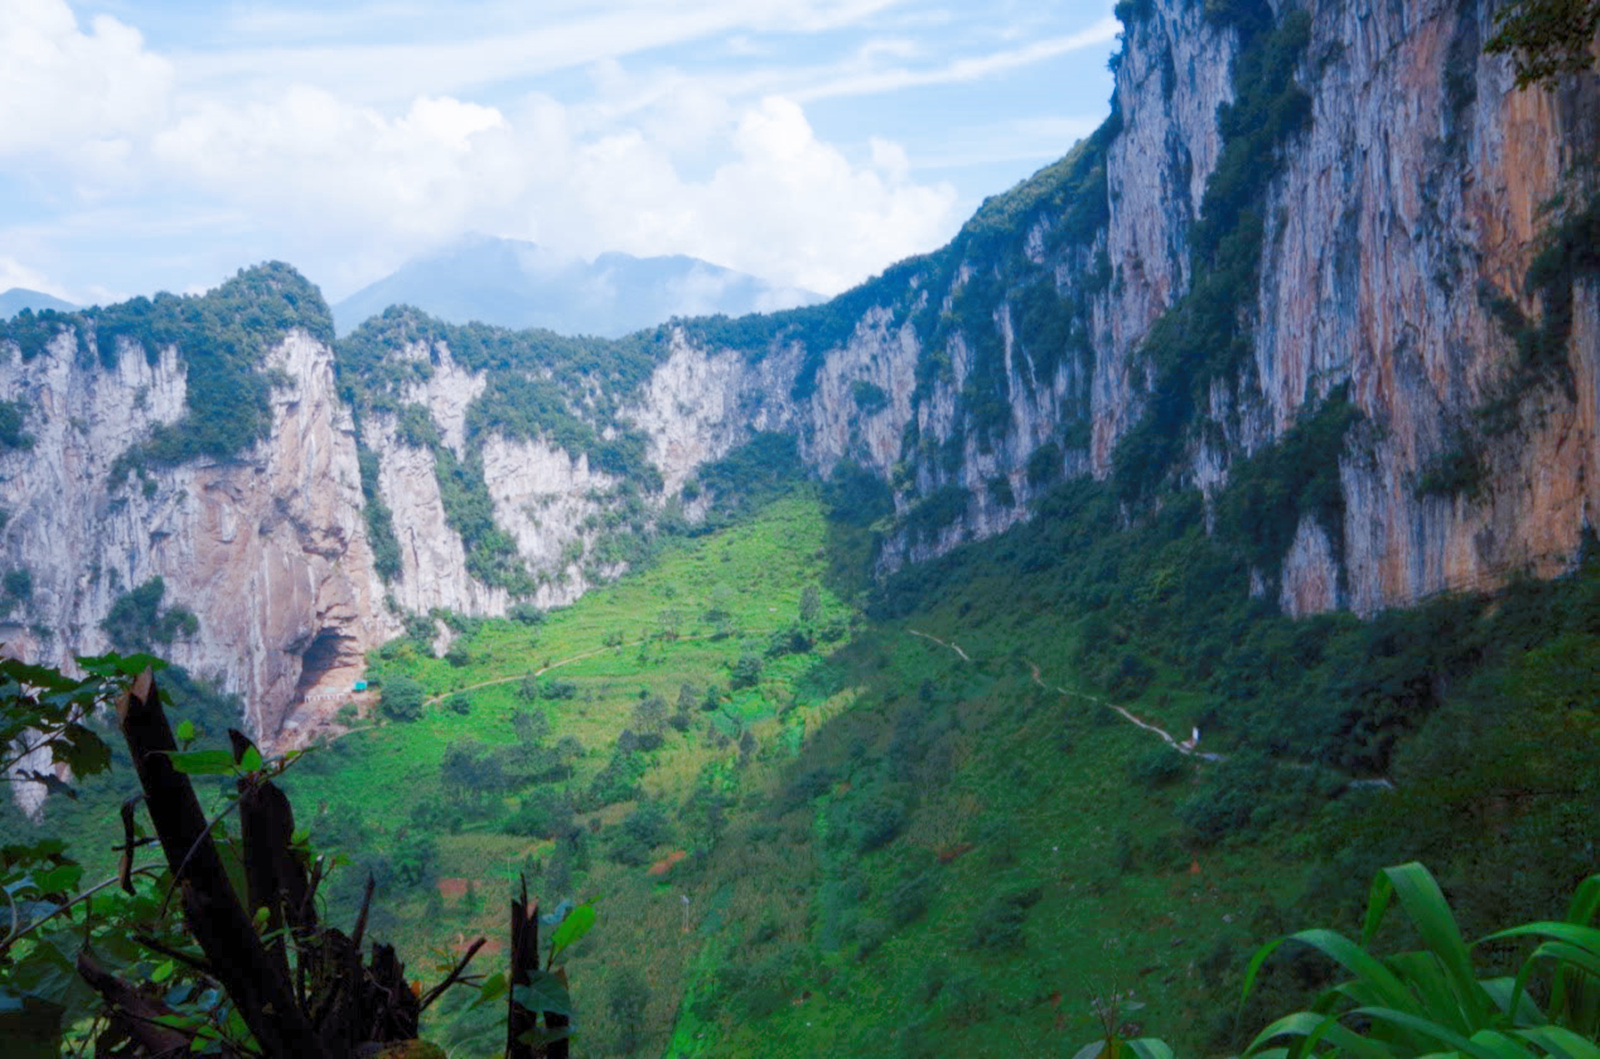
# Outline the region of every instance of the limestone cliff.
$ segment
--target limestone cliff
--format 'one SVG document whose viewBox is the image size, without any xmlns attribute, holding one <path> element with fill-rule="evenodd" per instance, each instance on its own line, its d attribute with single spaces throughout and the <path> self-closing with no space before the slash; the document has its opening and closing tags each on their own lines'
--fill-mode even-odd
<svg viewBox="0 0 1600 1059">
<path fill-rule="evenodd" d="M 1350 429 L 1318 456 L 1338 483 L 1338 517 L 1304 515 L 1261 557 L 1251 582 L 1295 615 L 1344 606 L 1365 614 L 1446 589 L 1491 585 L 1522 569 L 1548 575 L 1571 563 L 1600 487 L 1600 280 L 1582 269 L 1532 290 L 1523 281 L 1546 233 L 1586 207 L 1600 135 L 1600 77 L 1573 77 L 1556 92 L 1513 90 L 1508 62 L 1480 54 L 1492 7 L 1479 2 L 1289 5 L 1143 0 L 1118 6 L 1127 21 L 1110 121 L 1059 162 L 984 206 L 947 248 L 900 264 L 828 304 L 755 318 L 690 320 L 614 342 L 441 324 L 411 310 L 390 310 L 332 348 L 330 327 L 289 327 L 263 346 L 271 426 L 232 455 L 148 459 L 120 483 L 115 469 L 198 406 L 192 354 L 209 339 L 178 327 L 153 347 L 58 334 L 36 348 L 0 335 L 0 399 L 17 403 L 30 446 L 0 450 L 0 563 L 32 576 L 2 629 L 9 649 L 56 661 L 107 646 L 99 625 L 120 593 L 155 576 L 200 619 L 198 636 L 171 645 L 174 659 L 245 694 L 252 729 L 271 741 L 336 709 L 364 651 L 434 610 L 501 616 L 520 602 L 557 606 L 627 568 L 656 522 L 703 513 L 696 476 L 760 431 L 793 433 L 800 456 L 819 476 L 850 460 L 890 484 L 896 513 L 879 557 L 882 572 L 925 559 L 1029 517 L 1029 502 L 1068 476 L 1092 476 L 1119 490 L 1133 519 L 1172 489 L 1198 488 L 1215 502 L 1246 467 L 1319 407 L 1348 401 Z"/>
<path fill-rule="evenodd" d="M 368 553 L 351 417 L 336 390 L 331 349 L 302 332 L 293 331 L 268 353 L 265 364 L 285 381 L 271 393 L 271 438 L 230 461 L 199 460 L 145 471 L 139 478 L 114 485 L 110 466 L 155 424 L 176 421 L 184 405 L 186 377 L 178 350 L 169 346 L 150 364 L 143 351 L 119 342 L 112 368 L 81 358 L 71 332 L 58 335 L 41 354 L 25 362 L 16 346 L 0 347 L 0 393 L 25 403 L 32 447 L 0 454 L 0 503 L 8 513 L 0 551 L 7 569 L 30 572 L 29 598 L 14 602 L 1 631 L 8 651 L 68 666 L 75 654 L 96 654 L 111 647 L 100 625 L 123 591 L 160 576 L 170 599 L 192 610 L 199 620 L 199 634 L 162 648 L 174 661 L 243 695 L 251 729 L 277 735 L 286 706 L 317 686 L 345 685 L 363 669 L 362 653 L 393 635 L 399 624 L 382 606 L 383 591 Z"/>
</svg>

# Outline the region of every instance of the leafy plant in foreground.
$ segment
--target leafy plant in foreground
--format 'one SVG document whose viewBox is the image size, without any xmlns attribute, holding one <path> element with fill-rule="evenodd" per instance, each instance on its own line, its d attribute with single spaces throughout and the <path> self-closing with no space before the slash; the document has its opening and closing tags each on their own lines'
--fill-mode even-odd
<svg viewBox="0 0 1600 1059">
<path fill-rule="evenodd" d="M 1416 861 L 1381 870 L 1374 879 L 1359 944 L 1327 928 L 1304 930 L 1264 945 L 1251 960 L 1243 988 L 1247 997 L 1265 961 L 1286 941 L 1313 948 L 1355 976 L 1323 991 L 1309 1009 L 1282 1016 L 1259 1032 L 1243 1055 L 1273 1059 L 1298 1059 L 1309 1056 L 1347 1056 L 1375 1059 L 1446 1056 L 1480 1059 L 1593 1059 L 1600 1056 L 1600 930 L 1593 925 L 1600 910 L 1600 875 L 1591 876 L 1576 889 L 1565 920 L 1534 922 L 1492 933 L 1470 944 L 1465 942 L 1449 905 L 1433 876 Z M 1523 939 L 1539 939 L 1515 976 L 1477 977 L 1472 951 L 1482 946 Z M 1371 953 L 1371 944 L 1396 896 L 1423 948 L 1382 958 Z M 1128 1048 L 1138 1054 L 1172 1055 L 1169 1050 L 1146 1051 L 1150 1042 L 1127 1042 L 1110 1033 L 1078 1053 L 1084 1059 Z"/>
</svg>

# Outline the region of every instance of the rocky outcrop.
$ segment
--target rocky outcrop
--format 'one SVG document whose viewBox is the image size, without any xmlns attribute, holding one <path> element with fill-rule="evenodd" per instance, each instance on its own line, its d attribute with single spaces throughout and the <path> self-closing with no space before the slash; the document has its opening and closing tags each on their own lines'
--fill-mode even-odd
<svg viewBox="0 0 1600 1059">
<path fill-rule="evenodd" d="M 244 697 L 248 727 L 270 740 L 282 733 L 289 704 L 325 689 L 347 687 L 364 667 L 363 653 L 396 632 L 399 623 L 382 606 L 383 587 L 373 570 L 367 543 L 351 415 L 338 397 L 330 349 L 301 332 L 292 332 L 266 358 L 286 382 L 272 392 L 272 436 L 233 462 L 194 461 L 174 467 L 148 467 L 113 485 L 110 464 L 155 424 L 175 420 L 183 408 L 185 378 L 178 350 L 168 347 L 152 365 L 137 348 L 123 345 L 111 370 L 79 357 L 71 336 L 58 338 L 39 356 L 24 362 L 15 345 L 2 348 L 0 395 L 25 401 L 32 449 L 0 455 L 0 504 L 8 513 L 0 549 L 6 569 L 30 572 L 32 597 L 14 605 L 3 630 L 8 651 L 70 667 L 74 655 L 99 653 L 111 647 L 100 625 L 122 592 L 161 576 L 169 603 L 187 607 L 199 618 L 198 634 L 161 649 L 176 662 Z"/>
<path fill-rule="evenodd" d="M 562 605 L 625 567 L 602 543 L 608 523 L 663 509 L 703 467 L 761 431 L 793 432 L 800 455 L 819 475 L 852 460 L 891 483 L 899 521 L 884 543 L 882 570 L 928 558 L 1028 518 L 1028 502 L 1065 476 L 1112 474 L 1118 444 L 1146 412 L 1156 374 L 1142 346 L 1154 323 L 1194 286 L 1191 238 L 1225 147 L 1217 108 L 1233 100 L 1244 38 L 1188 0 L 1137 3 L 1116 70 L 1116 114 L 1104 131 L 1019 188 L 990 201 L 947 249 L 900 265 L 832 304 L 787 315 L 770 328 L 678 325 L 636 372 L 638 345 L 541 361 L 535 342 L 501 358 L 441 340 L 426 327 L 377 355 L 397 383 L 362 417 L 360 445 L 334 380 L 334 352 L 300 330 L 273 347 L 264 366 L 281 372 L 270 437 L 236 459 L 147 468 L 120 486 L 109 479 L 112 461 L 187 407 L 183 348 L 118 349 L 105 367 L 63 337 L 28 361 L 13 344 L 0 348 L 0 398 L 24 400 L 32 449 L 0 452 L 0 563 L 31 572 L 31 598 L 15 602 L 1 632 L 10 650 L 56 662 L 108 646 L 99 625 L 120 593 L 155 576 L 201 620 L 197 637 L 171 645 L 173 659 L 245 695 L 256 735 L 284 739 L 336 708 L 365 651 L 431 610 L 502 616 L 517 602 L 503 580 L 488 585 L 438 477 L 443 465 L 479 474 L 477 499 L 525 569 L 527 595 L 540 606 Z M 1581 202 L 1583 167 L 1600 146 L 1600 78 L 1585 74 L 1554 93 L 1514 90 L 1507 61 L 1480 55 L 1492 19 L 1489 3 L 1424 0 L 1406 5 L 1315 4 L 1293 78 L 1310 99 L 1310 123 L 1279 145 L 1274 177 L 1255 210 L 1264 221 L 1258 282 L 1234 309 L 1251 340 L 1241 367 L 1202 386 L 1177 476 L 1214 499 L 1242 460 L 1274 443 L 1308 410 L 1338 390 L 1363 417 L 1335 461 L 1344 507 L 1342 527 L 1303 518 L 1275 568 L 1254 570 L 1251 589 L 1295 615 L 1343 607 L 1365 614 L 1444 590 L 1493 585 L 1521 569 L 1550 575 L 1572 562 L 1600 489 L 1600 289 L 1579 277 L 1567 346 L 1572 385 L 1524 387 L 1517 429 L 1482 437 L 1482 480 L 1475 494 L 1418 490 L 1424 470 L 1463 435 L 1518 368 L 1495 298 L 1536 320 L 1543 308 L 1521 282 L 1549 219 L 1539 207 L 1559 193 Z M 515 374 L 525 386 L 557 387 L 561 423 L 497 427 L 477 411 Z M 376 573 L 359 472 L 368 451 L 369 487 L 391 512 L 399 568 L 387 585 Z M 605 448 L 627 432 L 661 477 L 618 473 Z M 411 404 L 424 406 L 441 446 L 401 426 Z"/>
<path fill-rule="evenodd" d="M 1319 579 L 1331 583 L 1337 565 L 1347 568 L 1348 594 L 1284 599 L 1292 614 L 1345 604 L 1364 614 L 1447 589 L 1491 585 L 1522 569 L 1547 577 L 1571 562 L 1599 495 L 1595 389 L 1577 386 L 1573 401 L 1546 387 L 1528 396 L 1521 427 L 1495 446 L 1479 498 L 1419 496 L 1415 487 L 1427 462 L 1451 445 L 1452 427 L 1470 423 L 1518 362 L 1514 343 L 1490 311 L 1485 294 L 1511 296 L 1534 318 L 1542 308 L 1523 293 L 1523 279 L 1546 223 L 1539 206 L 1560 193 L 1579 190 L 1568 176 L 1600 147 L 1600 84 L 1589 74 L 1555 93 L 1514 89 L 1508 61 L 1481 55 L 1481 42 L 1491 31 L 1491 4 L 1434 1 L 1369 9 L 1334 4 L 1317 8 L 1301 76 L 1314 101 L 1312 124 L 1292 145 L 1272 193 L 1255 332 L 1255 372 L 1269 433 L 1280 433 L 1304 405 L 1348 382 L 1352 400 L 1379 430 L 1373 453 L 1343 458 L 1346 554 L 1321 557 Z M 1581 295 L 1567 351 L 1576 377 L 1593 380 L 1599 357 L 1593 283 Z"/>
</svg>

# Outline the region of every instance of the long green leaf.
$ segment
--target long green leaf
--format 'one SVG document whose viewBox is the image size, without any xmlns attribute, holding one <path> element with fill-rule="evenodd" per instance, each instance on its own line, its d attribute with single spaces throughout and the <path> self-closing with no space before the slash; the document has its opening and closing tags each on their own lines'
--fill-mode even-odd
<svg viewBox="0 0 1600 1059">
<path fill-rule="evenodd" d="M 1490 934 L 1473 944 L 1482 944 L 1490 941 L 1529 936 L 1551 937 L 1588 950 L 1593 953 L 1600 954 L 1600 929 L 1561 921 L 1537 921 Z"/>
<path fill-rule="evenodd" d="M 1520 974 L 1517 978 L 1503 977 L 1481 980 L 1481 984 L 1502 1013 L 1511 1017 L 1514 1025 L 1527 1027 L 1544 1025 L 1549 1021 L 1533 999 L 1524 992 L 1524 982 Z M 1531 965 L 1525 964 L 1524 970 Z"/>
<path fill-rule="evenodd" d="M 1393 1059 L 1388 1050 L 1378 1043 L 1362 1037 L 1340 1023 L 1337 1016 L 1326 1016 L 1305 1012 L 1296 1012 L 1272 1022 L 1255 1037 L 1242 1055 L 1259 1059 L 1265 1056 L 1260 1046 L 1281 1036 L 1289 1035 L 1307 1038 L 1308 1046 L 1322 1039 L 1327 1039 L 1351 1055 L 1367 1059 Z"/>
<path fill-rule="evenodd" d="M 1311 929 L 1289 936 L 1316 949 L 1345 968 L 1376 994 L 1376 1005 L 1408 1010 L 1416 1007 L 1415 999 L 1404 983 L 1381 961 L 1336 932 L 1323 929 Z"/>
<path fill-rule="evenodd" d="M 1384 869 L 1401 903 L 1427 947 L 1441 962 L 1462 1009 L 1464 1027 L 1478 1028 L 1486 1024 L 1491 1004 L 1475 977 L 1469 951 L 1447 902 L 1432 875 L 1420 863 L 1410 862 L 1403 865 Z"/>
<path fill-rule="evenodd" d="M 1594 1043 L 1564 1027 L 1554 1026 L 1543 1026 L 1513 1031 L 1515 1034 L 1533 1042 L 1558 1059 L 1600 1059 L 1600 1048 Z"/>
<path fill-rule="evenodd" d="M 1414 1013 L 1451 1025 L 1458 1033 L 1469 1034 L 1484 1025 L 1484 1018 L 1475 1017 L 1464 1008 L 1453 988 L 1449 973 L 1438 956 L 1428 949 L 1397 954 L 1388 958 L 1387 962 L 1420 1000 L 1419 1008 Z"/>
<path fill-rule="evenodd" d="M 1523 995 L 1528 980 L 1542 960 L 1551 959 L 1558 961 L 1564 968 L 1576 970 L 1600 980 L 1600 957 L 1586 949 L 1559 941 L 1548 941 L 1537 947 L 1524 963 L 1516 977 L 1510 999 L 1514 1001 Z M 1568 975 L 1557 972 L 1549 1009 L 1559 1017 L 1566 1013 L 1569 988 Z M 1502 1009 L 1509 1011 L 1509 1007 L 1502 1005 Z M 1579 985 L 1577 980 L 1569 985 Z"/>
<path fill-rule="evenodd" d="M 1380 870 L 1375 875 L 1369 891 L 1368 903 L 1363 922 L 1361 944 L 1363 948 L 1370 947 L 1381 924 L 1393 895 L 1393 887 L 1386 873 Z"/>
<path fill-rule="evenodd" d="M 1600 873 L 1586 878 L 1576 890 L 1569 906 L 1567 922 L 1576 925 L 1587 925 L 1593 922 L 1600 913 Z"/>
<path fill-rule="evenodd" d="M 1432 1020 L 1385 1008 L 1368 1007 L 1354 1010 L 1351 1014 L 1365 1016 L 1375 1021 L 1398 1026 L 1447 1045 L 1456 1050 L 1480 1059 L 1530 1059 L 1530 1053 L 1502 1035 L 1489 1030 L 1480 1030 L 1469 1038 Z"/>
<path fill-rule="evenodd" d="M 1174 1059 L 1174 1054 L 1171 1048 L 1163 1041 L 1157 1038 L 1141 1038 L 1124 1042 L 1125 1047 L 1141 1059 Z"/>
</svg>

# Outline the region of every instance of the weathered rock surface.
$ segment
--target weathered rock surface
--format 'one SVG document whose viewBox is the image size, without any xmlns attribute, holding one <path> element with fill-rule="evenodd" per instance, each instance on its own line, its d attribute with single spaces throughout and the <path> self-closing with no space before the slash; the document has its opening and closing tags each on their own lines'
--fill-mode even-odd
<svg viewBox="0 0 1600 1059">
<path fill-rule="evenodd" d="M 1557 93 L 1513 90 L 1508 62 L 1480 55 L 1491 21 L 1489 3 L 1425 0 L 1404 5 L 1317 4 L 1296 79 L 1313 101 L 1310 128 L 1289 138 L 1268 196 L 1259 284 L 1245 312 L 1255 353 L 1240 377 L 1213 382 L 1200 414 L 1213 422 L 1184 456 L 1184 479 L 1211 495 L 1224 486 L 1234 461 L 1279 437 L 1301 412 L 1344 385 L 1367 424 L 1338 460 L 1345 512 L 1341 534 L 1303 520 L 1276 574 L 1258 571 L 1252 588 L 1295 615 L 1345 606 L 1363 614 L 1448 589 L 1494 585 L 1521 568 L 1548 575 L 1570 565 L 1600 496 L 1600 289 L 1579 283 L 1568 345 L 1574 396 L 1543 386 L 1526 397 L 1521 430 L 1489 442 L 1484 487 L 1477 498 L 1418 495 L 1419 475 L 1511 371 L 1517 352 L 1480 292 L 1496 292 L 1539 314 L 1522 281 L 1545 223 L 1538 206 L 1572 186 L 1574 166 L 1600 146 L 1600 77 L 1578 77 Z M 1027 518 L 1027 502 L 1065 475 L 1109 476 L 1116 444 L 1138 420 L 1152 373 L 1139 348 L 1154 321 L 1191 287 L 1190 236 L 1223 147 L 1216 108 L 1232 99 L 1238 34 L 1212 25 L 1191 0 L 1155 0 L 1129 31 L 1116 79 L 1121 128 L 1103 155 L 1102 213 L 1089 231 L 1072 228 L 1071 201 L 1028 207 L 998 237 L 975 219 L 972 238 L 879 280 L 826 350 L 779 331 L 761 349 L 704 348 L 680 328 L 641 387 L 621 396 L 619 420 L 642 431 L 665 488 L 642 499 L 659 509 L 696 474 L 758 431 L 793 431 L 802 457 L 820 474 L 851 459 L 891 482 L 902 527 L 886 541 L 882 570 L 927 558 Z M 364 415 L 361 443 L 377 457 L 377 491 L 392 512 L 401 570 L 387 586 L 373 571 L 351 411 L 340 403 L 330 350 L 296 331 L 268 359 L 289 381 L 273 393 L 273 435 L 234 463 L 186 463 L 113 488 L 106 475 L 119 453 L 185 408 L 182 350 L 166 349 L 154 364 L 124 349 L 111 369 L 79 364 L 66 340 L 24 363 L 15 347 L 0 348 L 0 398 L 26 398 L 33 449 L 0 454 L 0 562 L 33 572 L 33 595 L 0 628 L 9 650 L 57 662 L 107 646 L 98 625 L 119 593 L 156 575 L 201 620 L 198 637 L 172 646 L 173 659 L 246 695 L 250 726 L 265 739 L 286 738 L 335 710 L 366 649 L 397 633 L 408 613 L 506 614 L 516 600 L 473 576 L 461 537 L 447 518 L 433 451 L 406 443 L 393 413 Z M 595 559 L 600 526 L 632 487 L 551 441 L 472 435 L 469 412 L 490 383 L 437 343 L 391 350 L 393 358 L 428 364 L 395 396 L 425 406 L 451 454 L 481 467 L 497 526 L 514 541 L 544 607 L 568 602 L 622 567 Z M 1066 307 L 1055 333 L 1027 323 L 1042 284 Z M 598 407 L 593 388 L 568 395 L 573 415 Z M 917 520 L 937 500 L 945 516 Z M 974 310 L 972 291 L 995 291 Z"/>
<path fill-rule="evenodd" d="M 73 655 L 99 653 L 111 647 L 99 626 L 120 593 L 159 575 L 166 585 L 166 603 L 188 607 L 199 618 L 200 634 L 163 649 L 174 661 L 245 697 L 248 727 L 270 739 L 280 733 L 288 704 L 317 689 L 343 686 L 363 668 L 363 653 L 395 633 L 399 623 L 382 606 L 383 586 L 374 573 L 367 543 L 351 416 L 339 399 L 330 349 L 294 331 L 267 358 L 289 382 L 274 391 L 272 436 L 236 461 L 152 468 L 113 488 L 109 466 L 154 423 L 174 420 L 182 409 L 184 377 L 176 350 L 166 349 L 152 367 L 139 350 L 123 347 L 112 372 L 75 360 L 72 340 L 59 339 L 30 363 L 7 345 L 0 367 L 0 394 L 28 401 L 32 449 L 0 455 L 0 502 L 9 514 L 0 548 L 7 569 L 29 569 L 35 586 L 31 598 L 15 607 L 1 630 L 9 651 L 70 667 Z"/>
</svg>

